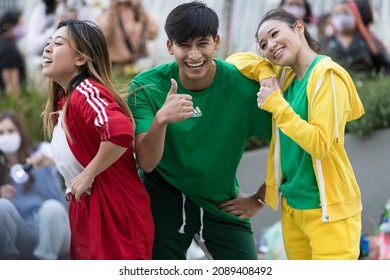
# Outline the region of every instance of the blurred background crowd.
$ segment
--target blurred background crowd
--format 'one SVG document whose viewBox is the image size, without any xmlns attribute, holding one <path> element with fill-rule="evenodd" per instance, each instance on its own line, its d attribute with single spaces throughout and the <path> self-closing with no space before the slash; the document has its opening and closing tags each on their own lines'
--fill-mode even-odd
<svg viewBox="0 0 390 280">
<path fill-rule="evenodd" d="M 31 132 L 31 137 L 38 142 L 42 140 L 41 126 L 42 122 L 40 116 L 46 100 L 46 85 L 41 69 L 43 48 L 61 20 L 70 18 L 94 21 L 101 27 L 109 45 L 110 55 L 113 66 L 114 81 L 120 84 L 128 84 L 133 76 L 144 70 L 168 61 L 172 59 L 166 49 L 166 38 L 164 30 L 164 24 L 167 14 L 180 3 L 189 1 L 177 0 L 0 0 L 0 111 L 10 108 L 18 112 Z M 375 93 L 382 105 L 386 103 L 381 94 L 389 83 L 390 67 L 389 53 L 390 45 L 390 17 L 390 1 L 386 0 L 247 0 L 203 0 L 219 14 L 220 23 L 221 47 L 217 53 L 218 58 L 223 59 L 235 52 L 248 51 L 259 52 L 255 42 L 255 31 L 262 15 L 272 8 L 281 7 L 303 19 L 312 36 L 320 42 L 322 54 L 329 55 L 348 70 L 361 90 L 367 96 L 362 96 L 363 103 Z M 259 248 L 267 243 L 280 241 L 278 223 L 265 235 L 269 240 L 259 239 Z M 261 252 L 263 258 L 279 258 L 272 249 L 267 249 L 268 253 Z M 365 82 L 379 77 L 385 78 L 374 84 Z M 372 88 L 376 85 L 377 89 L 365 92 L 366 88 Z M 385 113 L 390 117 L 390 109 L 385 109 Z M 278 242 L 274 250 L 281 250 Z M 390 220 L 382 217 L 381 222 Z M 367 107 L 366 114 L 371 109 Z M 379 110 L 372 107 L 375 112 Z"/>
<path fill-rule="evenodd" d="M 1 23 L 0 66 L 1 74 L 0 91 L 18 95 L 21 91 L 21 85 L 30 84 L 42 89 L 43 80 L 40 69 L 42 51 L 49 37 L 61 19 L 72 18 L 95 21 L 102 28 L 110 45 L 111 57 L 114 67 L 127 78 L 141 71 L 171 59 L 165 48 L 165 34 L 163 28 L 166 15 L 175 5 L 186 1 L 176 0 L 166 1 L 158 0 L 98 0 L 0 0 Z M 323 53 L 329 55 L 351 71 L 367 76 L 382 70 L 389 74 L 388 49 L 390 45 L 390 33 L 385 29 L 389 22 L 390 5 L 389 1 L 371 0 L 332 0 L 328 1 L 312 0 L 248 0 L 244 1 L 234 0 L 205 0 L 207 4 L 218 12 L 220 19 L 221 48 L 218 54 L 222 59 L 237 51 L 257 51 L 253 33 L 262 15 L 271 8 L 282 7 L 303 18 L 310 32 L 321 44 Z"/>
</svg>

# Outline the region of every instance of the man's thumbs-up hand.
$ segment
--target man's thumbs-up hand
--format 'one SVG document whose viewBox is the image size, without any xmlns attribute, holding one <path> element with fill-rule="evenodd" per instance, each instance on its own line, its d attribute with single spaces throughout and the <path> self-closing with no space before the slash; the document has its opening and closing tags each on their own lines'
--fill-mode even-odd
<svg viewBox="0 0 390 280">
<path fill-rule="evenodd" d="M 168 95 L 175 94 L 177 94 L 177 90 L 178 86 L 176 81 L 173 79 L 171 79 L 171 88 L 169 92 L 168 91 Z"/>
<path fill-rule="evenodd" d="M 192 96 L 187 94 L 178 94 L 177 91 L 178 87 L 177 82 L 173 79 L 171 79 L 171 87 L 167 95 L 167 97 L 163 105 L 155 116 L 160 118 L 162 123 L 167 124 L 172 122 L 176 122 L 184 120 L 193 116 L 193 107 Z"/>
</svg>

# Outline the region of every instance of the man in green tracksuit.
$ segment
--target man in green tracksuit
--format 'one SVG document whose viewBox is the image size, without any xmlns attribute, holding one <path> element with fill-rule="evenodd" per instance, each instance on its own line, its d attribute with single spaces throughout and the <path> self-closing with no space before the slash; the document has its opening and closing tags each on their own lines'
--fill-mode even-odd
<svg viewBox="0 0 390 280">
<path fill-rule="evenodd" d="M 254 215 L 231 209 L 227 213 L 218 207 L 220 203 L 238 197 L 253 205 L 256 212 L 263 206 L 253 197 L 239 192 L 239 186 L 235 175 L 249 136 L 260 136 L 269 141 L 271 134 L 271 115 L 257 107 L 256 101 L 259 83 L 243 77 L 234 66 L 213 57 L 215 52 L 219 47 L 218 18 L 215 12 L 202 3 L 193 2 L 179 5 L 167 17 L 165 28 L 168 37 L 167 44 L 168 52 L 175 57 L 175 62 L 167 63 L 142 73 L 135 77 L 130 88 L 132 92 L 128 101 L 136 122 L 136 155 L 141 174 L 150 196 L 156 231 L 153 252 L 153 259 L 185 259 L 187 250 L 194 236 L 198 237 L 201 247 L 207 248 L 210 259 L 258 259 L 249 218 Z M 264 62 L 262 77 L 267 78 L 273 76 L 273 71 Z"/>
</svg>

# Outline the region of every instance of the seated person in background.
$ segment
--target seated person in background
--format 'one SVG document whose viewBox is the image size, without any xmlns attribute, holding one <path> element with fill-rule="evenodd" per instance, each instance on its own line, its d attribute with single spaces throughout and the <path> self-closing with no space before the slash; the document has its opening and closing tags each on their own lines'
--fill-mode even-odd
<svg viewBox="0 0 390 280">
<path fill-rule="evenodd" d="M 331 20 L 334 30 L 334 34 L 328 40 L 327 44 L 322 47 L 322 52 L 331 57 L 349 71 L 354 78 L 363 78 L 368 77 L 381 71 L 390 74 L 390 63 L 387 51 L 382 43 L 369 28 L 373 21 L 373 13 L 369 1 L 365 0 L 357 0 L 353 1 L 345 0 L 334 6 L 331 15 Z"/>
<path fill-rule="evenodd" d="M 0 259 L 43 259 L 47 260 L 68 258 L 70 247 L 70 232 L 68 216 L 61 182 L 58 171 L 50 159 L 49 144 L 45 142 L 34 144 L 30 135 L 20 117 L 12 110 L 5 110 L 0 113 Z M 25 164 L 28 160 L 32 166 L 25 176 L 12 176 L 11 168 L 17 164 Z"/>
<path fill-rule="evenodd" d="M 144 70 L 154 66 L 149 54 L 147 47 L 147 41 L 155 39 L 158 34 L 158 25 L 148 12 L 144 9 L 140 0 L 111 0 L 110 8 L 104 11 L 97 18 L 96 22 L 102 30 L 106 38 L 108 44 L 111 60 L 114 66 L 118 67 L 123 74 L 132 75 L 136 74 Z"/>
</svg>

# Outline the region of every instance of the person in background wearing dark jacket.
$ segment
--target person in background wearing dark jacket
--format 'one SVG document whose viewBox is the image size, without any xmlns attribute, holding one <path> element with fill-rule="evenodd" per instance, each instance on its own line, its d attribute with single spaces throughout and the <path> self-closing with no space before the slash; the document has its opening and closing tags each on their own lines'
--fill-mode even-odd
<svg viewBox="0 0 390 280">
<path fill-rule="evenodd" d="M 373 22 L 373 15 L 372 8 L 368 0 L 345 0 L 340 3 L 334 5 L 331 15 L 331 22 L 334 29 L 334 35 L 327 39 L 327 44 L 323 46 L 321 52 L 331 57 L 349 71 L 354 78 L 366 78 L 381 72 L 390 75 L 390 62 L 388 53 L 383 44 L 375 34 L 370 30 L 370 26 Z"/>
<path fill-rule="evenodd" d="M 11 94 L 17 96 L 19 96 L 26 81 L 25 62 L 23 57 L 17 45 L 17 40 L 24 36 L 25 34 L 23 19 L 20 11 L 10 11 L 3 14 L 0 19 L 0 96 L 7 94 Z"/>
</svg>

